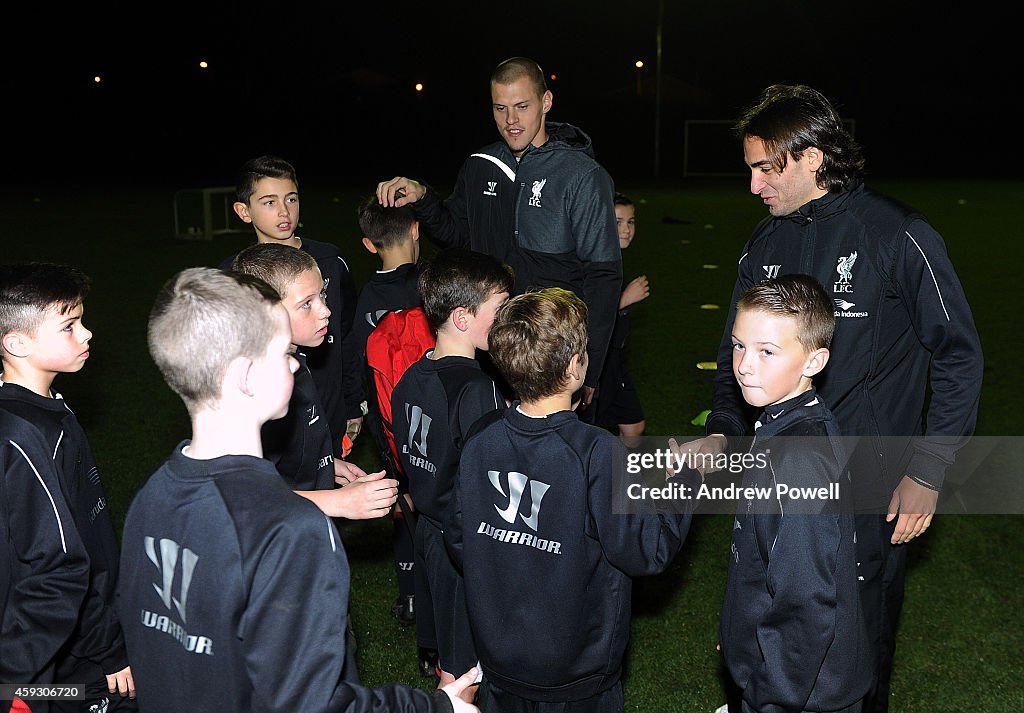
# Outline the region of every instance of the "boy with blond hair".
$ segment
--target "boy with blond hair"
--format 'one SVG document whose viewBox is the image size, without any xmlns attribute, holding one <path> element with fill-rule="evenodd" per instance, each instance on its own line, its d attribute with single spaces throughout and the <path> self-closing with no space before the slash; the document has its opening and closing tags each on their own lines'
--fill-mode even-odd
<svg viewBox="0 0 1024 713">
<path fill-rule="evenodd" d="M 859 597 L 851 485 L 847 465 L 847 453 L 832 415 L 811 382 L 827 365 L 835 321 L 833 301 L 814 277 L 794 273 L 753 285 L 740 295 L 732 331 L 734 374 L 747 404 L 763 410 L 757 421 L 743 482 L 746 492 L 762 489 L 775 497 L 740 501 L 735 519 L 727 585 L 720 625 L 720 645 L 727 669 L 741 693 L 743 713 L 786 711 L 837 711 L 857 713 L 872 681 L 873 664 Z M 827 493 L 827 497 L 786 498 L 784 492 Z"/>
<path fill-rule="evenodd" d="M 52 387 L 57 375 L 80 371 L 89 357 L 92 334 L 83 324 L 84 302 L 91 281 L 76 268 L 48 263 L 25 263 L 0 267 L 0 333 L 3 370 L 0 381 L 0 408 L 32 424 L 40 432 L 56 470 L 73 519 L 73 527 L 89 558 L 87 589 L 72 631 L 54 657 L 53 681 L 86 683 L 86 701 L 52 702 L 50 710 L 76 710 L 93 705 L 112 711 L 135 710 L 135 686 L 115 605 L 119 549 L 106 497 L 88 438 L 73 411 Z"/>
<path fill-rule="evenodd" d="M 138 675 L 141 706 L 148 712 L 180 711 L 213 704 L 220 711 L 300 711 L 306 712 L 386 710 L 474 712 L 467 689 L 476 673 L 470 670 L 454 684 L 432 694 L 393 684 L 370 690 L 343 680 L 349 588 L 349 565 L 335 526 L 314 504 L 292 492 L 262 454 L 262 424 L 287 413 L 296 368 L 289 319 L 277 293 L 257 277 L 193 267 L 177 274 L 158 292 L 148 326 L 149 350 L 168 384 L 183 399 L 192 420 L 192 439 L 183 441 L 142 486 L 128 510 L 123 538 L 120 606 L 127 616 L 126 639 Z"/>
<path fill-rule="evenodd" d="M 587 307 L 575 294 L 557 287 L 514 296 L 498 312 L 489 335 L 490 356 L 520 399 L 501 413 L 480 420 L 464 446 L 444 537 L 454 560 L 466 571 L 466 602 L 483 675 L 478 701 L 481 709 L 493 713 L 557 710 L 569 713 L 622 713 L 623 707 L 621 676 L 630 627 L 632 577 L 661 573 L 677 554 L 690 525 L 689 507 L 677 514 L 617 511 L 625 487 L 625 449 L 620 440 L 603 428 L 583 423 L 573 409 L 587 374 Z M 669 487 L 699 487 L 700 475 L 687 469 L 669 479 Z"/>
</svg>

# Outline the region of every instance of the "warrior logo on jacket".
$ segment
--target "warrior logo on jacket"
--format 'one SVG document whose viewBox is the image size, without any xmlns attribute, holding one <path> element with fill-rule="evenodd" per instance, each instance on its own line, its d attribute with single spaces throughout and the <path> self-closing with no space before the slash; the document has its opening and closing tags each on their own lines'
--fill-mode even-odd
<svg viewBox="0 0 1024 713">
<path fill-rule="evenodd" d="M 513 525 L 518 514 L 527 525 L 534 531 L 538 531 L 538 520 L 542 500 L 550 485 L 536 480 L 531 480 L 524 474 L 513 471 L 508 473 L 508 481 L 509 491 L 506 495 L 500 481 L 500 475 L 498 471 L 488 470 L 488 477 L 491 483 L 499 493 L 510 498 L 507 507 L 503 509 L 495 504 L 495 508 L 504 520 Z M 519 514 L 522 499 L 527 483 L 530 485 L 531 510 L 529 517 Z"/>
</svg>

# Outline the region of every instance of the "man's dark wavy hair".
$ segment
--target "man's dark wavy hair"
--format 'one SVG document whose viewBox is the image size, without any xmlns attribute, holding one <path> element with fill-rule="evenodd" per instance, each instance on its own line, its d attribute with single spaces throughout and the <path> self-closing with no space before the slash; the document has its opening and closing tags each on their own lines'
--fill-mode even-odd
<svg viewBox="0 0 1024 713">
<path fill-rule="evenodd" d="M 838 112 L 825 96 L 813 88 L 803 85 L 772 85 L 764 90 L 756 103 L 745 110 L 734 127 L 734 133 L 742 140 L 748 137 L 760 138 L 773 167 L 780 172 L 785 169 L 789 159 L 800 160 L 806 148 L 817 147 L 823 154 L 822 164 L 817 173 L 817 185 L 824 190 L 835 191 L 852 187 L 862 180 L 865 163 L 859 146 L 845 129 Z"/>
</svg>

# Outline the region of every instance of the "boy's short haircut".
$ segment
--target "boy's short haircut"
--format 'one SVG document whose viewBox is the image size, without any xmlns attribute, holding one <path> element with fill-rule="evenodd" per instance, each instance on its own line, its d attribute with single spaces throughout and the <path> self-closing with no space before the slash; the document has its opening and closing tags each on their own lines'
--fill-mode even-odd
<svg viewBox="0 0 1024 713">
<path fill-rule="evenodd" d="M 633 200 L 624 194 L 617 191 L 614 195 L 614 205 L 634 206 L 635 204 Z"/>
<path fill-rule="evenodd" d="M 537 96 L 541 98 L 548 89 L 544 72 L 537 62 L 529 58 L 520 56 L 507 59 L 498 64 L 494 70 L 490 80 L 492 84 L 508 85 L 523 77 L 529 78 L 536 91 Z"/>
<path fill-rule="evenodd" d="M 34 334 L 49 308 L 56 308 L 60 315 L 66 314 L 82 303 L 90 290 L 90 279 L 77 268 L 58 264 L 42 262 L 28 262 L 0 266 L 0 336 L 16 331 Z"/>
<path fill-rule="evenodd" d="M 260 279 L 252 276 L 210 268 L 197 267 L 183 270 L 166 282 L 158 294 L 149 317 L 148 342 L 150 353 L 168 385 L 181 397 L 189 411 L 220 399 L 222 379 L 230 362 L 239 356 L 258 357 L 264 355 L 279 326 L 273 311 L 281 303 L 276 291 Z"/>
<path fill-rule="evenodd" d="M 411 204 L 400 207 L 386 207 L 381 205 L 374 194 L 369 197 L 358 209 L 358 218 L 360 227 L 363 234 L 378 250 L 392 248 L 400 245 L 410 238 L 412 226 L 417 220 Z"/>
<path fill-rule="evenodd" d="M 473 314 L 494 294 L 505 292 L 511 293 L 514 279 L 512 268 L 492 256 L 463 248 L 450 248 L 439 252 L 423 267 L 418 278 L 418 287 L 422 300 L 422 305 L 432 329 L 436 332 L 456 308 L 463 307 Z"/>
<path fill-rule="evenodd" d="M 298 185 L 296 170 L 290 163 L 281 158 L 274 156 L 266 155 L 248 160 L 239 170 L 236 183 L 236 200 L 247 205 L 255 191 L 258 183 L 261 179 L 268 178 L 287 179 Z"/>
<path fill-rule="evenodd" d="M 834 333 L 835 324 L 834 303 L 819 282 L 813 277 L 803 274 L 790 274 L 753 285 L 744 292 L 737 303 L 737 311 L 760 311 L 776 315 L 796 318 L 798 326 L 797 339 L 808 352 L 816 349 L 829 347 Z"/>
<path fill-rule="evenodd" d="M 489 354 L 509 384 L 521 400 L 529 402 L 558 394 L 565 386 L 567 369 L 573 354 L 585 358 L 588 340 L 586 304 L 572 292 L 564 289 L 551 287 L 513 297 L 498 310 L 489 334 Z"/>
<path fill-rule="evenodd" d="M 233 271 L 259 278 L 275 290 L 283 300 L 290 286 L 300 274 L 308 270 L 318 270 L 318 266 L 314 257 L 302 250 L 286 245 L 274 243 L 256 243 L 245 248 L 236 255 L 232 263 Z"/>
</svg>

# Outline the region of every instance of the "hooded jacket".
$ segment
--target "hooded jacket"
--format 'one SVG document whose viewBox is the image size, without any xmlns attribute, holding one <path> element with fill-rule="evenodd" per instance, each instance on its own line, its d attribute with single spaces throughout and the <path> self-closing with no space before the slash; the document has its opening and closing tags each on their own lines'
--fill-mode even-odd
<svg viewBox="0 0 1024 713">
<path fill-rule="evenodd" d="M 589 307 L 588 385 L 597 386 L 614 324 L 622 281 L 622 265 L 614 209 L 614 185 L 609 173 L 595 160 L 589 135 L 571 124 L 546 122 L 548 141 L 539 147 L 531 147 L 517 160 L 505 142 L 496 142 L 471 155 L 461 167 L 453 192 L 445 201 L 428 185 L 426 195 L 412 206 L 429 236 L 444 247 L 462 246 L 497 257 L 511 266 L 515 273 L 515 292 L 521 293 L 531 288 L 561 287 L 575 292 Z"/>
</svg>

